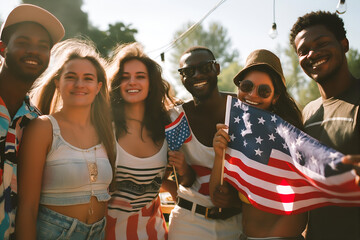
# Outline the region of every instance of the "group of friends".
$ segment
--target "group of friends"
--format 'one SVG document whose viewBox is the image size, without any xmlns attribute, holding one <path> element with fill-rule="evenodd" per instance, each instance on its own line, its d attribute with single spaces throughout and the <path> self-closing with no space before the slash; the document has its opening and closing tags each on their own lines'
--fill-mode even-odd
<svg viewBox="0 0 360 240">
<path fill-rule="evenodd" d="M 360 239 L 360 207 L 325 207 L 294 215 L 277 215 L 262 211 L 251 205 L 247 198 L 226 182 L 221 184 L 221 164 L 224 150 L 230 140 L 224 124 L 227 93 L 220 92 L 217 85 L 220 66 L 210 49 L 200 46 L 191 47 L 182 54 L 178 71 L 181 81 L 194 99 L 184 102 L 173 97 L 170 84 L 163 79 L 160 65 L 146 55 L 139 43 L 120 45 L 109 60 L 103 59 L 89 41 L 70 39 L 62 41 L 65 28 L 50 12 L 34 5 L 22 4 L 11 11 L 1 28 L 0 43 L 1 64 L 0 75 L 0 239 L 249 239 Z M 301 112 L 287 90 L 280 59 L 273 52 L 263 49 L 254 50 L 248 57 L 244 67 L 232 80 L 238 88 L 237 98 L 249 105 L 272 112 L 327 145 L 345 154 L 343 163 L 352 165 L 357 174 L 355 181 L 359 182 L 360 166 L 360 81 L 350 73 L 346 56 L 349 46 L 342 19 L 334 13 L 316 11 L 298 18 L 290 32 L 290 42 L 298 56 L 300 65 L 305 73 L 317 83 L 321 97 L 309 103 Z M 187 117 L 192 137 L 179 151 L 169 151 L 164 128 L 182 114 Z M 161 210 L 159 195 L 160 190 L 169 192 L 177 203 L 170 215 L 168 227 Z M 174 167 L 177 183 L 169 177 Z"/>
</svg>

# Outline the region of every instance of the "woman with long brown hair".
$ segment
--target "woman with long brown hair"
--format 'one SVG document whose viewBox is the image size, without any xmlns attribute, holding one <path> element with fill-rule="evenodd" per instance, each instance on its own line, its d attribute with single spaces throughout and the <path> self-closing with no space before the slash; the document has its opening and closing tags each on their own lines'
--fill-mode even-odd
<svg viewBox="0 0 360 240">
<path fill-rule="evenodd" d="M 162 71 L 160 65 L 146 55 L 138 42 L 120 46 L 116 50 L 108 71 L 108 75 L 111 80 L 111 104 L 117 144 L 116 173 L 116 191 L 112 195 L 108 208 L 108 224 L 106 233 L 108 239 L 167 239 L 167 230 L 160 206 L 159 192 L 164 178 L 168 159 L 168 149 L 165 137 L 165 126 L 171 122 L 167 112 L 166 103 L 172 102 L 169 92 L 170 86 L 162 77 Z M 184 157 L 180 152 L 170 154 L 174 154 L 178 157 Z"/>
</svg>

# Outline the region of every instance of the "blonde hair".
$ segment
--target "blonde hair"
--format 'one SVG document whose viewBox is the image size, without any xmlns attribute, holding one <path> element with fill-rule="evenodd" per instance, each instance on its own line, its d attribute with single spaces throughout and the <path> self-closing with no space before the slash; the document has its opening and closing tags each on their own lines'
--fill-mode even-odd
<svg viewBox="0 0 360 240">
<path fill-rule="evenodd" d="M 102 82 L 102 86 L 99 92 L 95 98 L 91 106 L 91 111 L 90 115 L 91 121 L 95 128 L 100 141 L 104 145 L 114 173 L 115 173 L 115 160 L 116 156 L 115 147 L 115 140 L 112 128 L 111 119 L 108 87 L 106 74 L 103 66 L 106 64 L 105 60 L 101 58 L 93 44 L 89 40 L 73 39 L 68 39 L 53 46 L 51 53 L 51 60 L 48 68 L 34 84 L 34 86 L 30 93 L 31 98 L 36 101 L 33 102 L 40 110 L 44 114 L 51 114 L 60 110 L 62 106 L 62 100 L 59 93 L 56 88 L 55 83 L 55 79 L 59 80 L 65 65 L 68 62 L 75 59 L 85 59 L 92 63 L 96 70 L 98 82 Z"/>
</svg>

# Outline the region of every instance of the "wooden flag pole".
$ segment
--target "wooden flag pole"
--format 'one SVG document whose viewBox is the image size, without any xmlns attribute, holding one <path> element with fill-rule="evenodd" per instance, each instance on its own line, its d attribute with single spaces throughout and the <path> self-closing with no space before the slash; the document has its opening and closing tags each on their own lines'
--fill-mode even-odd
<svg viewBox="0 0 360 240">
<path fill-rule="evenodd" d="M 175 179 L 177 188 L 178 190 L 179 186 L 176 172 L 175 166 L 173 164 L 172 168 L 173 166 L 173 170 L 175 177 Z"/>
<path fill-rule="evenodd" d="M 223 185 L 224 173 L 224 168 L 225 154 L 225 150 L 223 150 L 222 162 L 221 167 L 221 172 L 220 183 L 221 187 Z M 219 208 L 219 212 L 222 212 L 222 210 L 223 209 Z"/>
<path fill-rule="evenodd" d="M 225 122 L 224 122 L 228 127 L 229 125 L 230 113 L 231 112 L 227 110 L 231 108 L 231 102 L 232 98 L 229 94 L 229 96 L 227 96 L 226 110 L 225 115 Z M 225 149 L 223 152 L 222 160 L 221 171 L 220 183 L 221 187 L 223 185 L 224 173 L 225 154 Z M 221 210 L 223 209 L 219 208 L 219 212 L 223 211 Z M 226 132 L 228 132 L 228 129 L 225 129 Z"/>
</svg>

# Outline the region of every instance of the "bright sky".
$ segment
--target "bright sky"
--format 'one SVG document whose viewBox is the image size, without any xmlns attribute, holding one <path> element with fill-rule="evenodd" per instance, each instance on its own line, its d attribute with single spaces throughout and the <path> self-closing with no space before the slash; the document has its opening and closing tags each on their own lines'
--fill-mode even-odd
<svg viewBox="0 0 360 240">
<path fill-rule="evenodd" d="M 174 33 L 188 21 L 197 22 L 221 0 L 183 0 L 179 1 L 171 0 L 84 0 L 83 10 L 88 13 L 91 23 L 101 29 L 106 29 L 109 23 L 122 22 L 138 30 L 138 34 L 135 35 L 136 39 L 144 45 L 147 53 L 156 60 L 160 61 L 159 55 L 163 47 L 169 44 L 173 39 Z M 311 11 L 322 10 L 334 12 L 339 0 L 275 0 L 275 20 L 278 30 L 278 38 L 272 39 L 268 36 L 273 20 L 273 0 L 227 0 L 222 4 L 204 20 L 203 25 L 206 28 L 210 22 L 219 22 L 228 30 L 228 34 L 232 40 L 232 47 L 237 49 L 240 54 L 240 63 L 243 64 L 248 54 L 252 51 L 259 48 L 265 48 L 276 52 L 277 46 L 281 45 L 283 48 L 289 42 L 288 38 L 290 29 L 297 18 Z M 346 0 L 347 12 L 341 16 L 344 20 L 350 47 L 360 50 L 360 0 Z M 0 17 L 3 20 L 10 10 L 21 1 L 17 0 L 1 0 Z M 165 75 L 170 65 L 166 63 L 161 65 L 165 68 Z M 164 76 L 171 82 L 171 76 Z"/>
</svg>

